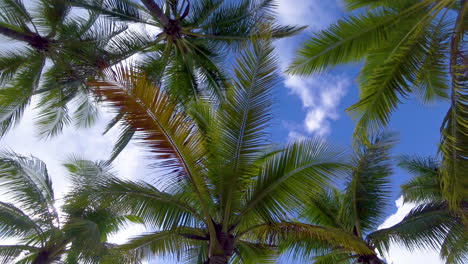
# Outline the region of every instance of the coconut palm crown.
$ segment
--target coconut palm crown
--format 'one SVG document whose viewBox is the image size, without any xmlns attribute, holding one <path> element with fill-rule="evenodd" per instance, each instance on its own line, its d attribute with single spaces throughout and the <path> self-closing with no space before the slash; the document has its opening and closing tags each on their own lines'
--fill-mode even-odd
<svg viewBox="0 0 468 264">
<path fill-rule="evenodd" d="M 300 32 L 305 27 L 286 26 L 278 25 L 275 15 L 276 3 L 272 0 L 241 0 L 237 1 L 219 0 L 143 0 L 139 1 L 121 0 L 68 0 L 72 4 L 100 12 L 104 15 L 123 21 L 146 24 L 156 29 L 159 33 L 148 47 L 144 50 L 146 54 L 141 66 L 145 69 L 148 78 L 153 80 L 156 84 L 172 91 L 172 94 L 182 101 L 190 100 L 206 94 L 218 97 L 223 97 L 227 82 L 227 76 L 223 64 L 232 50 L 238 50 L 256 39 L 279 38 L 291 36 Z"/>
<path fill-rule="evenodd" d="M 357 239 L 362 241 L 374 253 L 364 255 L 344 249 L 340 244 L 321 243 L 314 240 L 299 240 L 293 237 L 284 242 L 285 248 L 291 250 L 294 254 L 308 257 L 313 256 L 314 262 L 318 264 L 331 263 L 349 264 L 353 263 L 376 264 L 383 264 L 387 262 L 378 255 L 388 252 L 392 243 L 398 243 L 410 249 L 421 248 L 440 250 L 442 245 L 443 256 L 447 257 L 447 253 L 452 252 L 450 259 L 460 258 L 467 252 L 463 241 L 466 237 L 466 233 L 463 229 L 462 218 L 451 213 L 448 209 L 447 204 L 435 199 L 414 208 L 398 223 L 387 228 L 377 230 L 385 217 L 385 212 L 391 198 L 390 177 L 393 171 L 390 151 L 396 140 L 389 134 L 383 134 L 370 141 L 370 146 L 361 142 L 354 155 L 352 169 L 348 174 L 346 183 L 343 192 L 336 188 L 323 189 L 321 193 L 305 205 L 300 217 L 301 221 L 319 226 L 338 229 L 343 232 L 350 233 Z M 426 190 L 431 189 L 435 184 L 428 185 L 422 184 L 421 176 L 413 180 L 404 187 L 405 198 L 409 201 L 414 201 L 415 197 L 431 197 L 434 193 Z M 400 162 L 408 167 L 417 168 L 422 171 L 423 167 L 410 160 Z M 455 261 L 447 261 L 447 263 L 463 263 Z M 439 195 L 440 199 L 440 187 L 437 187 Z M 429 174 L 435 170 L 429 169 Z M 423 175 L 424 180 L 429 178 Z"/>
<path fill-rule="evenodd" d="M 123 115 L 123 125 L 134 130 L 136 137 L 159 159 L 160 177 L 157 183 L 137 182 L 113 178 L 93 183 L 83 187 L 81 196 L 91 200 L 141 217 L 152 231 L 134 238 L 121 249 L 133 250 L 144 256 L 167 254 L 198 263 L 270 263 L 276 260 L 275 250 L 279 240 L 292 235 L 339 243 L 344 248 L 352 249 L 363 254 L 370 253 L 367 246 L 346 233 L 287 220 L 307 198 L 312 196 L 336 174 L 346 167 L 341 161 L 342 153 L 321 140 L 311 139 L 291 143 L 281 148 L 272 148 L 266 129 L 271 118 L 272 90 L 277 83 L 276 59 L 269 43 L 260 42 L 244 52 L 237 62 L 235 77 L 226 92 L 226 100 L 219 104 L 212 104 L 208 101 L 200 100 L 185 108 L 180 108 L 165 91 L 154 85 L 142 73 L 127 67 L 121 68 L 115 76 L 111 74 L 107 80 L 95 83 L 95 91 Z"/>
<path fill-rule="evenodd" d="M 7 41 L 2 47 L 0 54 L 0 135 L 2 135 L 19 122 L 24 110 L 35 94 L 39 96 L 38 104 L 39 112 L 36 121 L 40 137 L 50 137 L 60 132 L 62 128 L 73 120 L 78 127 L 85 127 L 91 125 L 97 117 L 97 111 L 92 99 L 88 97 L 89 93 L 86 81 L 94 78 L 104 69 L 137 52 L 147 41 L 145 35 L 128 30 L 126 25 L 104 18 L 94 11 L 72 11 L 72 7 L 63 0 L 53 0 L 29 1 L 27 6 L 20 0 L 0 0 L 0 38 Z M 72 117 L 67 106 L 75 98 L 78 107 Z"/>
<path fill-rule="evenodd" d="M 120 216 L 107 209 L 103 209 L 95 205 L 77 209 L 73 205 L 72 200 L 67 200 L 66 205 L 61 211 L 57 210 L 52 183 L 45 164 L 37 158 L 21 156 L 11 152 L 1 152 L 0 157 L 0 188 L 2 192 L 2 201 L 0 201 L 0 238 L 4 241 L 10 241 L 9 245 L 0 245 L 0 263 L 48 264 L 57 263 L 90 263 L 139 263 L 139 258 L 129 252 L 123 252 L 116 249 L 116 245 L 107 242 L 108 236 L 115 233 L 129 221 L 138 222 L 139 218 L 128 216 Z M 72 159 L 66 165 L 75 184 L 82 183 L 85 179 L 82 175 L 95 178 L 99 178 L 101 174 L 107 173 L 101 164 L 79 159 Z M 10 202 L 4 202 L 6 198 Z"/>
</svg>

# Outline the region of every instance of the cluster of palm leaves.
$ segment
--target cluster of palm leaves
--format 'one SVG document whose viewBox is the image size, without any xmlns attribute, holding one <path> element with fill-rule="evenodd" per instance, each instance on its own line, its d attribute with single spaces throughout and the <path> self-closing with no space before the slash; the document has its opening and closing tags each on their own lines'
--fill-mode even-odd
<svg viewBox="0 0 468 264">
<path fill-rule="evenodd" d="M 122 130 L 109 160 L 97 162 L 72 157 L 65 165 L 73 186 L 63 198 L 57 200 L 45 164 L 36 158 L 5 152 L 0 155 L 0 188 L 9 202 L 0 202 L 0 239 L 12 239 L 12 244 L 0 246 L 0 263 L 138 263 L 156 256 L 170 256 L 187 263 L 275 263 L 281 254 L 288 252 L 314 263 L 385 263 L 381 256 L 395 241 L 409 248 L 434 248 L 449 263 L 464 263 L 467 252 L 466 209 L 467 135 L 466 60 L 464 52 L 466 0 L 347 0 L 350 9 L 365 8 L 363 12 L 316 34 L 300 52 L 290 71 L 305 75 L 337 64 L 366 59 L 360 80 L 362 98 L 352 109 L 359 118 L 354 149 L 352 153 L 317 138 L 297 140 L 282 146 L 272 143 L 267 130 L 272 119 L 273 90 L 280 81 L 272 40 L 293 35 L 301 31 L 302 27 L 278 25 L 275 19 L 275 3 L 271 0 L 160 0 L 39 0 L 33 4 L 19 0 L 0 0 L 0 36 L 11 41 L 15 46 L 0 54 L 0 133 L 4 134 L 20 121 L 23 111 L 37 95 L 39 135 L 53 137 L 72 121 L 79 127 L 92 125 L 97 116 L 97 103 L 117 113 L 106 129 L 116 126 Z M 401 222 L 389 228 L 377 230 L 384 217 L 391 190 L 389 185 L 392 169 L 391 147 L 396 143 L 394 136 L 380 132 L 400 99 L 414 91 L 427 101 L 441 97 L 450 97 L 451 107 L 442 129 L 441 160 L 402 156 L 400 165 L 416 176 L 402 188 L 405 201 L 419 204 Z M 152 156 L 159 175 L 154 183 L 121 179 L 112 172 L 111 163 L 132 139 L 139 141 Z M 109 243 L 109 236 L 134 224 L 143 224 L 148 231 L 120 245 Z M 344 188 L 336 184 L 345 177 Z M 223 69 L 233 63 L 230 71 Z"/>
</svg>

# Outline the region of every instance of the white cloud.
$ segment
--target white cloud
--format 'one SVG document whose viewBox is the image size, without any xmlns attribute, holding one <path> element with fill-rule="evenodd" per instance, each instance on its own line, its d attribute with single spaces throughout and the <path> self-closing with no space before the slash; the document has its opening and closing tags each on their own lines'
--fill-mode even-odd
<svg viewBox="0 0 468 264">
<path fill-rule="evenodd" d="M 440 259 L 438 252 L 434 250 L 410 250 L 406 249 L 403 245 L 392 243 L 389 251 L 383 255 L 389 264 L 411 264 L 415 263 L 434 264 L 442 264 L 445 262 Z M 388 217 L 378 228 L 379 229 L 391 227 L 401 221 L 417 204 L 409 203 L 403 203 L 403 197 L 400 197 L 395 203 L 397 207 L 397 211 L 393 214 Z"/>
<path fill-rule="evenodd" d="M 303 107 L 307 113 L 304 122 L 304 127 L 307 132 L 321 136 L 323 136 L 330 132 L 330 120 L 337 120 L 339 116 L 337 109 L 341 100 L 346 93 L 348 87 L 351 83 L 347 77 L 326 74 L 319 76 L 315 76 L 307 78 L 302 78 L 295 76 L 285 76 L 285 85 L 290 91 L 301 99 Z"/>
<path fill-rule="evenodd" d="M 330 120 L 335 120 L 339 118 L 337 108 L 342 98 L 346 93 L 347 87 L 352 83 L 343 75 L 324 74 L 320 76 L 314 76 L 307 78 L 301 78 L 294 76 L 284 75 L 284 84 L 290 91 L 294 95 L 298 96 L 302 100 L 302 105 L 306 112 L 304 123 L 301 130 L 315 135 L 322 136 L 328 134 L 331 130 L 331 125 Z M 308 33 L 326 28 L 338 19 L 341 10 L 340 1 L 332 0 L 327 1 L 317 0 L 278 0 L 279 7 L 278 10 L 280 21 L 285 24 L 302 25 L 308 26 Z M 287 38 L 276 42 L 282 68 L 287 68 L 291 60 L 295 55 L 296 51 L 302 44 L 299 38 Z M 289 138 L 294 137 L 299 133 L 303 133 L 296 129 L 291 130 Z"/>
</svg>

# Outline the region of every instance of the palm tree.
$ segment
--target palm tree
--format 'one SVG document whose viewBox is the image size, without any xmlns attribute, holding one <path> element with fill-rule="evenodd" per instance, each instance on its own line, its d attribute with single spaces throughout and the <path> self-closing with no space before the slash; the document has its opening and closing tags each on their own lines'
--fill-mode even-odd
<svg viewBox="0 0 468 264">
<path fill-rule="evenodd" d="M 256 39 L 289 37 L 301 31 L 304 27 L 280 26 L 275 22 L 274 1 L 270 0 L 242 0 L 236 1 L 214 0 L 199 0 L 195 1 L 185 0 L 142 0 L 140 6 L 136 1 L 122 0 L 68 0 L 72 4 L 101 12 L 105 15 L 126 21 L 146 24 L 156 28 L 160 32 L 154 40 L 154 44 L 147 47 L 147 56 L 141 65 L 149 77 L 159 86 L 163 85 L 182 101 L 203 96 L 213 96 L 222 97 L 227 84 L 227 77 L 222 65 L 232 49 L 237 50 Z M 115 10 L 116 6 L 121 6 L 120 10 Z"/>
<path fill-rule="evenodd" d="M 333 228 L 345 234 L 349 234 L 362 243 L 366 245 L 372 254 L 361 254 L 344 249 L 340 244 L 318 243 L 313 240 L 303 240 L 294 238 L 284 242 L 288 249 L 299 255 L 309 256 L 314 255 L 314 263 L 352 263 L 381 264 L 385 263 L 379 258 L 374 243 L 368 238 L 373 236 L 376 229 L 383 219 L 390 195 L 389 177 L 392 175 L 391 160 L 389 153 L 396 140 L 390 135 L 383 135 L 375 138 L 369 146 L 362 144 L 358 147 L 352 159 L 352 166 L 347 177 L 344 191 L 340 191 L 336 188 L 325 188 L 305 205 L 300 216 L 301 221 L 328 228 Z"/>
<path fill-rule="evenodd" d="M 338 229 L 342 232 L 351 234 L 357 239 L 366 244 L 373 253 L 364 255 L 343 249 L 340 244 L 321 243 L 293 238 L 284 242 L 288 248 L 297 254 L 308 256 L 314 255 L 315 263 L 350 263 L 381 264 L 386 263 L 378 257 L 378 253 L 388 252 L 391 243 L 400 243 L 411 249 L 418 248 L 435 248 L 443 242 L 444 252 L 454 252 L 454 254 L 465 254 L 466 230 L 464 233 L 461 217 L 454 217 L 447 208 L 447 203 L 443 204 L 438 201 L 421 205 L 412 210 L 402 221 L 395 225 L 385 229 L 376 230 L 385 216 L 385 210 L 389 202 L 390 194 L 390 176 L 392 175 L 391 158 L 389 154 L 391 147 L 395 144 L 395 140 L 389 135 L 383 135 L 373 139 L 371 145 L 361 143 L 353 158 L 353 165 L 343 192 L 335 188 L 326 189 L 305 206 L 301 216 L 304 221 L 320 226 Z M 428 186 L 422 185 L 421 179 L 415 178 L 405 189 L 405 198 L 412 199 Z M 406 164 L 415 168 L 421 164 Z M 426 198 L 432 194 L 428 191 Z M 420 166 L 418 170 L 424 170 Z M 413 191 L 407 191 L 414 187 Z M 447 262 L 451 263 L 462 263 L 460 262 Z"/>
<path fill-rule="evenodd" d="M 14 45 L 0 53 L 0 118 L 0 136 L 19 121 L 25 108 L 30 102 L 32 95 L 38 95 L 42 96 L 38 104 L 40 111 L 37 123 L 40 129 L 39 134 L 44 137 L 54 136 L 67 124 L 71 121 L 67 105 L 74 97 L 78 102 L 78 109 L 73 116 L 78 127 L 91 125 L 98 114 L 91 99 L 87 96 L 89 92 L 85 83 L 89 78 L 93 78 L 103 69 L 137 52 L 146 41 L 143 35 L 128 31 L 126 25 L 109 20 L 104 19 L 95 12 L 90 11 L 80 17 L 70 14 L 72 7 L 61 0 L 46 0 L 38 1 L 37 5 L 29 3 L 32 7 L 27 9 L 22 0 L 0 0 L 0 37 L 13 41 Z"/>
<path fill-rule="evenodd" d="M 468 123 L 468 105 L 466 45 L 463 40 L 466 36 L 466 23 L 468 11 L 467 0 L 402 0 L 388 1 L 346 0 L 349 10 L 365 9 L 358 13 L 338 22 L 327 29 L 316 34 L 298 51 L 298 55 L 289 69 L 291 73 L 306 75 L 323 70 L 328 67 L 344 63 L 365 61 L 358 80 L 360 85 L 360 100 L 348 109 L 358 120 L 355 135 L 364 135 L 366 130 L 378 130 L 389 122 L 391 114 L 402 100 L 412 93 L 417 95 L 425 102 L 447 97 L 451 105 L 442 125 L 442 142 L 440 149 L 443 157 L 441 170 L 444 187 L 443 193 L 450 206 L 455 209 L 462 199 L 467 187 L 463 179 L 468 169 Z"/>
<path fill-rule="evenodd" d="M 438 222 L 443 221 L 448 230 L 438 233 L 439 239 L 428 245 L 440 251 L 441 257 L 446 260 L 446 264 L 460 264 L 465 263 L 468 259 L 468 246 L 466 242 L 468 239 L 468 234 L 466 226 L 466 221 L 468 206 L 466 199 L 461 203 L 462 212 L 453 212 L 449 211 L 448 205 L 442 194 L 442 181 L 440 173 L 441 162 L 434 158 L 402 156 L 398 165 L 405 169 L 415 177 L 402 186 L 404 202 L 419 204 L 413 211 L 420 211 L 420 218 L 426 217 L 425 225 L 419 226 L 412 232 L 419 232 L 423 234 L 428 232 L 428 226 L 434 219 Z M 429 226 L 429 231 L 435 229 Z"/>
<path fill-rule="evenodd" d="M 87 185 L 78 197 L 84 197 L 87 202 L 98 202 L 104 206 L 110 206 L 115 210 L 136 215 L 142 218 L 151 231 L 135 238 L 121 248 L 135 251 L 142 256 L 149 256 L 153 254 L 170 254 L 177 257 L 194 259 L 199 263 L 224 263 L 240 261 L 248 263 L 262 263 L 274 261 L 276 255 L 274 249 L 280 239 L 292 236 L 310 237 L 322 241 L 333 241 L 363 254 L 368 253 L 368 248 L 349 234 L 326 228 L 292 222 L 287 219 L 304 200 L 313 195 L 336 173 L 345 167 L 339 162 L 342 154 L 321 140 L 313 139 L 291 143 L 282 148 L 272 150 L 266 129 L 271 118 L 272 90 L 277 83 L 276 61 L 271 45 L 257 43 L 238 59 L 234 79 L 226 92 L 226 100 L 217 105 L 205 100 L 199 100 L 184 108 L 179 107 L 164 90 L 152 84 L 143 73 L 129 67 L 122 67 L 104 81 L 94 83 L 96 93 L 112 105 L 122 117 L 123 125 L 134 131 L 141 143 L 146 145 L 157 160 L 160 177 L 156 184 L 111 178 Z"/>
<path fill-rule="evenodd" d="M 0 157 L 0 188 L 4 197 L 12 203 L 0 201 L 0 239 L 10 239 L 14 244 L 0 246 L 0 263 L 27 263 L 36 264 L 59 263 L 79 263 L 117 263 L 138 263 L 139 259 L 134 255 L 113 249 L 117 246 L 106 242 L 107 237 L 117 231 L 129 220 L 139 220 L 135 217 L 119 216 L 106 209 L 90 206 L 78 209 L 73 204 L 73 200 L 69 199 L 66 206 L 62 208 L 64 214 L 57 210 L 52 183 L 45 164 L 37 158 L 31 157 L 24 157 L 12 152 L 1 152 Z M 105 168 L 96 163 L 80 160 L 74 160 L 66 165 L 76 185 L 84 180 L 79 176 L 83 174 L 97 178 L 105 172 Z"/>
</svg>

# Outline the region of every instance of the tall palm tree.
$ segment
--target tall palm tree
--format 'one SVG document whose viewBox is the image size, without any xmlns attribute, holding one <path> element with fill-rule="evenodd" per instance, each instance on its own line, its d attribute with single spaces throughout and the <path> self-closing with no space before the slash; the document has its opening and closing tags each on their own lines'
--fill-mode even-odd
<svg viewBox="0 0 468 264">
<path fill-rule="evenodd" d="M 147 54 L 142 66 L 152 80 L 170 90 L 182 101 L 207 95 L 222 97 L 227 84 L 227 78 L 223 63 L 232 49 L 236 50 L 257 39 L 288 37 L 301 31 L 304 27 L 280 26 L 275 20 L 275 4 L 273 0 L 241 0 L 237 1 L 217 0 L 143 0 L 139 1 L 119 0 L 69 0 L 72 4 L 101 12 L 105 15 L 130 22 L 143 23 L 156 28 L 160 32 L 154 40 L 154 44 L 147 47 Z M 123 6 L 117 11 L 116 6 Z"/>
<path fill-rule="evenodd" d="M 19 121 L 25 108 L 29 103 L 33 95 L 40 95 L 39 105 L 40 111 L 37 122 L 40 135 L 46 137 L 57 134 L 62 128 L 71 121 L 67 105 L 74 98 L 78 100 L 78 110 L 74 113 L 75 121 L 78 126 L 89 126 L 95 120 L 97 112 L 92 101 L 88 96 L 88 89 L 85 84 L 86 80 L 94 77 L 103 69 L 137 52 L 146 41 L 143 35 L 128 31 L 125 25 L 104 19 L 95 12 L 82 12 L 78 15 L 73 14 L 71 6 L 62 0 L 43 0 L 32 3 L 26 8 L 22 0 L 0 0 L 0 37 L 14 42 L 12 46 L 2 46 L 0 56 L 0 136 Z"/>
<path fill-rule="evenodd" d="M 436 247 L 445 240 L 447 252 L 464 253 L 462 240 L 466 238 L 460 218 L 452 216 L 447 207 L 437 202 L 422 205 L 412 210 L 402 221 L 395 225 L 385 229 L 376 230 L 385 216 L 385 212 L 390 196 L 390 178 L 392 174 L 390 150 L 395 143 L 394 138 L 384 135 L 372 140 L 371 145 L 361 144 L 354 156 L 352 169 L 349 175 L 345 188 L 342 192 L 335 188 L 326 189 L 305 206 L 301 215 L 302 221 L 329 228 L 336 228 L 342 232 L 351 234 L 357 239 L 366 244 L 373 254 L 362 255 L 342 248 L 340 244 L 320 243 L 313 241 L 292 238 L 285 241 L 287 248 L 298 254 L 302 254 L 306 256 L 314 255 L 315 263 L 349 263 L 382 264 L 386 262 L 378 257 L 378 253 L 388 252 L 390 243 L 400 243 L 409 248 L 427 248 Z M 425 188 L 420 186 L 418 181 L 417 188 Z"/>
<path fill-rule="evenodd" d="M 123 249 L 132 249 L 144 256 L 155 254 L 171 254 L 180 258 L 188 257 L 200 263 L 226 263 L 231 262 L 262 263 L 275 261 L 274 247 L 280 239 L 293 235 L 314 238 L 321 241 L 335 241 L 345 248 L 351 248 L 363 254 L 369 251 L 367 247 L 348 234 L 331 229 L 293 222 L 286 220 L 304 200 L 313 195 L 336 173 L 345 167 L 339 162 L 342 154 L 321 140 L 305 140 L 291 143 L 282 148 L 269 151 L 271 145 L 266 129 L 271 118 L 272 90 L 277 83 L 276 61 L 271 45 L 258 43 L 244 53 L 237 61 L 234 78 L 226 93 L 226 100 L 219 104 L 212 104 L 204 99 L 194 102 L 188 107 L 180 108 L 163 89 L 153 85 L 144 74 L 129 67 L 122 67 L 105 81 L 95 83 L 95 92 L 114 107 L 123 117 L 123 124 L 135 131 L 138 139 L 157 157 L 160 179 L 154 184 L 111 178 L 86 185 L 81 196 L 117 210 L 141 217 L 152 230 L 130 241 Z"/>
<path fill-rule="evenodd" d="M 414 210 L 420 210 L 420 217 L 426 217 L 426 222 L 429 223 L 435 219 L 439 218 L 448 223 L 453 223 L 446 226 L 448 230 L 446 235 L 442 235 L 440 239 L 435 241 L 431 246 L 439 250 L 442 258 L 445 259 L 447 264 L 458 264 L 465 263 L 468 259 L 468 230 L 466 224 L 466 220 L 468 213 L 468 204 L 465 197 L 460 206 L 463 210 L 460 212 L 450 212 L 446 201 L 442 194 L 442 181 L 440 171 L 441 162 L 434 158 L 429 157 L 427 158 L 415 156 L 414 157 L 406 156 L 400 157 L 399 166 L 404 168 L 413 175 L 412 179 L 402 186 L 404 202 L 419 204 Z M 413 232 L 427 232 L 427 225 L 419 227 Z"/>
<path fill-rule="evenodd" d="M 129 220 L 139 220 L 133 217 L 120 216 L 107 209 L 103 209 L 92 206 L 76 209 L 71 199 L 67 201 L 67 206 L 62 208 L 63 214 L 57 209 L 51 180 L 45 164 L 37 158 L 31 157 L 25 157 L 9 152 L 2 152 L 0 156 L 0 187 L 3 196 L 2 200 L 7 199 L 12 203 L 0 201 L 0 239 L 11 239 L 11 245 L 0 245 L 0 263 L 28 263 L 37 264 L 60 263 L 108 263 L 138 263 L 138 258 L 134 255 L 113 249 L 117 246 L 107 243 L 107 237 L 118 230 Z M 66 164 L 76 184 L 83 181 L 81 175 L 85 175 L 99 178 L 104 171 L 97 163 L 79 160 Z"/>
<path fill-rule="evenodd" d="M 377 130 L 389 122 L 391 114 L 402 100 L 412 93 L 417 95 L 425 102 L 448 97 L 451 106 L 442 124 L 442 142 L 440 149 L 443 154 L 442 171 L 444 186 L 443 193 L 451 207 L 455 208 L 466 193 L 468 186 L 463 180 L 468 168 L 468 111 L 467 82 L 468 70 L 466 56 L 466 32 L 468 5 L 466 0 L 397 0 L 393 1 L 381 0 L 372 1 L 362 0 L 345 0 L 349 9 L 363 11 L 342 20 L 315 35 L 300 50 L 290 69 L 291 73 L 306 75 L 323 70 L 328 67 L 344 63 L 365 61 L 358 80 L 360 85 L 360 100 L 348 109 L 358 120 L 355 135 L 362 135 L 368 130 Z"/>
</svg>

